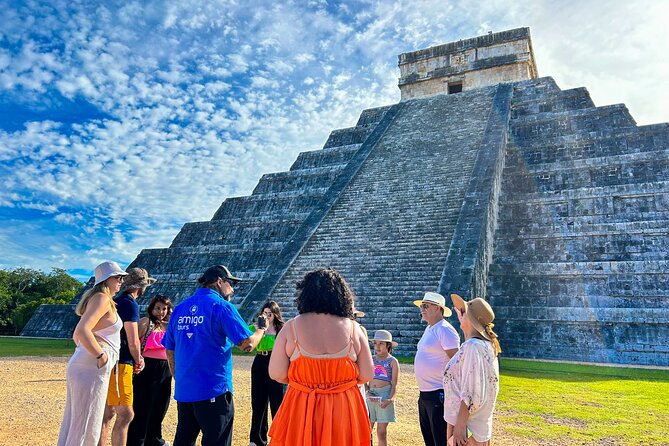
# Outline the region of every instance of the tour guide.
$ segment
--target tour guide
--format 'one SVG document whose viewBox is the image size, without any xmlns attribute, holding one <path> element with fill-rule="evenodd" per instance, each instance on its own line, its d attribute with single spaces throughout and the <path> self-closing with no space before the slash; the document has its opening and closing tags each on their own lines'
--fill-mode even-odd
<svg viewBox="0 0 669 446">
<path fill-rule="evenodd" d="M 231 349 L 234 344 L 246 351 L 250 351 L 259 343 L 266 328 L 266 320 L 260 316 L 258 323 L 259 328 L 252 335 L 233 304 L 228 302 L 234 291 L 232 285 L 242 280 L 233 276 L 225 266 L 219 265 L 208 268 L 198 280 L 201 286 L 194 294 L 176 306 L 171 316 L 163 342 L 166 349 L 169 368 L 175 378 L 175 398 L 177 402 L 178 420 L 174 446 L 194 445 L 198 434 L 202 431 L 202 445 L 231 445 L 234 414 L 232 379 L 233 367 Z"/>
</svg>

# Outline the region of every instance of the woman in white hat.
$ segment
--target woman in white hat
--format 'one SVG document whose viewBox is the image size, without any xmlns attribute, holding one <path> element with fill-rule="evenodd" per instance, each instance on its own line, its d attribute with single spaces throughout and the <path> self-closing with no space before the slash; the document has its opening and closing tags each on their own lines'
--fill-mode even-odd
<svg viewBox="0 0 669 446">
<path fill-rule="evenodd" d="M 373 358 L 374 370 L 374 377 L 369 384 L 369 390 L 366 395 L 371 427 L 374 428 L 374 424 L 377 423 L 377 434 L 378 446 L 387 446 L 387 431 L 388 423 L 396 421 L 394 402 L 394 397 L 397 391 L 397 386 L 399 375 L 399 364 L 397 360 L 392 354 L 393 349 L 399 344 L 392 340 L 392 334 L 385 330 L 377 330 L 372 340 L 375 354 Z"/>
<path fill-rule="evenodd" d="M 66 373 L 67 398 L 58 441 L 58 446 L 96 446 L 100 438 L 103 415 L 111 370 L 117 360 L 120 346 L 120 332 L 122 325 L 112 298 L 119 290 L 126 274 L 116 262 L 103 262 L 95 268 L 95 282 L 93 287 L 84 293 L 75 311 L 81 318 L 74 331 L 73 339 L 76 344 L 76 349 L 67 366 Z"/>
<path fill-rule="evenodd" d="M 476 298 L 466 303 L 458 294 L 451 294 L 452 302 L 466 340 L 447 365 L 444 374 L 444 418 L 447 423 L 447 441 L 449 446 L 485 446 L 490 444 L 492 433 L 492 419 L 499 388 L 499 367 L 497 358 L 501 351 L 497 336 L 493 331 L 494 312 L 488 303 L 482 298 Z M 468 428 L 472 435 L 469 439 L 467 433 Z"/>
</svg>

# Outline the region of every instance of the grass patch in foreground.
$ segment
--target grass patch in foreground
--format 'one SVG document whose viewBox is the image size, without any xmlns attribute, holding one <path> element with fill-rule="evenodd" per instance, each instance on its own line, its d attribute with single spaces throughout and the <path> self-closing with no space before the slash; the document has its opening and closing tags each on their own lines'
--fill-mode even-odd
<svg viewBox="0 0 669 446">
<path fill-rule="evenodd" d="M 532 443 L 583 444 L 666 444 L 669 433 L 669 371 L 509 360 L 501 359 L 501 388 L 497 407 L 496 420 L 506 433 Z"/>
<path fill-rule="evenodd" d="M 70 339 L 29 338 L 21 337 L 3 337 L 0 337 L 0 357 L 33 356 L 68 356 L 72 354 L 75 347 L 74 342 Z"/>
</svg>

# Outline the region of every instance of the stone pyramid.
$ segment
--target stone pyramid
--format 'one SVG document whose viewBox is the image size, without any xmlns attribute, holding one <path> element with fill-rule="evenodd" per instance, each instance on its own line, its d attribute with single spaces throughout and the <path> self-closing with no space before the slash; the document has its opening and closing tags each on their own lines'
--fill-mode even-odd
<svg viewBox="0 0 669 446">
<path fill-rule="evenodd" d="M 322 149 L 300 154 L 289 171 L 263 175 L 251 196 L 226 199 L 210 221 L 185 224 L 169 248 L 144 250 L 130 265 L 145 267 L 159 280 L 141 302 L 160 292 L 180 300 L 191 294 L 202 271 L 213 264 L 224 264 L 250 282 L 238 286 L 235 300 L 243 316 L 250 321 L 267 298 L 277 300 L 287 316 L 294 316 L 295 283 L 310 269 L 328 265 L 344 273 L 357 295 L 357 306 L 367 314 L 362 322 L 368 330 L 389 329 L 400 343 L 399 353 L 411 355 L 425 327 L 413 302 L 427 290 L 488 298 L 496 312 L 496 330 L 500 336 L 504 356 L 614 363 L 669 365 L 669 312 L 666 308 L 669 294 L 669 124 L 637 126 L 624 105 L 595 107 L 586 89 L 561 90 L 550 77 L 538 78 L 528 28 L 519 28 L 399 55 L 401 100 L 398 104 L 363 111 L 355 127 L 333 131 Z M 67 336 L 77 321 L 69 306 L 42 306 L 22 333 L 28 335 Z"/>
</svg>

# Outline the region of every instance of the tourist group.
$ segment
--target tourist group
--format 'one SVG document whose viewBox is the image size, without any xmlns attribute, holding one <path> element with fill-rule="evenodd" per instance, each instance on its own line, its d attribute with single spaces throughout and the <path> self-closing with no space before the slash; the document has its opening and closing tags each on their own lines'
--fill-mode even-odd
<svg viewBox="0 0 669 446">
<path fill-rule="evenodd" d="M 387 330 L 377 330 L 370 341 L 366 330 L 356 320 L 365 314 L 355 309 L 354 294 L 342 274 L 328 267 L 307 272 L 297 284 L 296 317 L 284 322 L 279 305 L 270 299 L 262 307 L 254 324 L 248 326 L 230 300 L 239 279 L 224 265 L 211 266 L 198 278 L 199 288 L 175 307 L 168 296 L 156 295 L 149 303 L 146 317 L 141 318 L 137 300 L 155 281 L 144 268 L 132 268 L 124 272 L 116 262 L 104 262 L 95 268 L 95 285 L 84 293 L 75 310 L 81 318 L 73 333 L 76 348 L 66 368 L 67 399 L 57 445 L 105 445 L 110 432 L 112 446 L 159 445 L 192 446 L 201 432 L 203 446 L 231 445 L 234 415 L 232 346 L 256 353 L 251 370 L 251 399 L 252 415 L 249 438 L 242 443 L 252 446 L 336 446 L 387 445 L 387 429 L 396 419 L 394 399 L 398 388 L 400 366 L 392 352 L 398 345 Z M 417 346 L 414 367 L 419 390 L 418 403 L 419 423 L 425 445 L 491 445 L 493 412 L 499 389 L 499 343 L 493 329 L 494 310 L 480 297 L 467 301 L 452 293 L 448 307 L 443 295 L 427 291 L 422 298 L 414 302 L 427 326 Z M 172 377 L 175 381 L 174 398 L 177 402 L 177 432 L 172 442 L 163 439 L 162 423 L 170 402 Z M 445 318 L 451 316 L 455 311 L 465 341 Z M 268 422 L 268 406 L 272 416 L 271 427 Z M 376 437 L 371 434 L 376 424 Z"/>
</svg>

